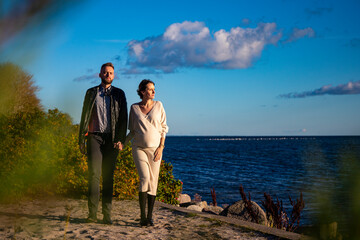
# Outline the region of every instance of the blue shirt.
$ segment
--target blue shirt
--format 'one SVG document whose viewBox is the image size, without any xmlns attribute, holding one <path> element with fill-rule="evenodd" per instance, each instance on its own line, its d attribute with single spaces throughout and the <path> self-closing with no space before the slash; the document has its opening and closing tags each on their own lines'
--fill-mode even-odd
<svg viewBox="0 0 360 240">
<path fill-rule="evenodd" d="M 110 133 L 111 131 L 111 111 L 110 107 L 111 103 L 110 94 L 112 86 L 111 86 L 106 89 L 104 89 L 101 84 L 96 95 L 92 116 L 91 119 L 89 126 L 89 131 L 91 132 Z"/>
</svg>

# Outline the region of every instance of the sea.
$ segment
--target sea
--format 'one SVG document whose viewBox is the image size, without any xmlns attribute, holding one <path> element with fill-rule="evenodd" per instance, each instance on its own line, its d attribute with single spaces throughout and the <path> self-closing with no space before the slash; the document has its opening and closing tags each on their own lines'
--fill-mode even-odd
<svg viewBox="0 0 360 240">
<path fill-rule="evenodd" d="M 270 194 L 273 199 L 281 201 L 286 212 L 291 213 L 292 206 L 289 197 L 296 202 L 301 193 L 306 206 L 301 214 L 300 225 L 313 225 L 319 211 L 321 199 L 328 198 L 334 205 L 343 203 L 347 204 L 348 198 L 351 194 L 346 186 L 346 180 L 352 173 L 353 166 L 360 166 L 360 136 L 276 136 L 272 137 L 262 136 L 168 136 L 166 140 L 166 147 L 164 151 L 163 159 L 173 165 L 173 173 L 175 178 L 180 179 L 183 183 L 183 192 L 194 198 L 195 194 L 200 195 L 203 201 L 212 202 L 211 189 L 215 189 L 217 205 L 232 204 L 241 199 L 239 188 L 242 185 L 248 198 L 262 206 L 264 199 L 264 193 Z M 334 195 L 339 196 L 331 200 Z"/>
</svg>

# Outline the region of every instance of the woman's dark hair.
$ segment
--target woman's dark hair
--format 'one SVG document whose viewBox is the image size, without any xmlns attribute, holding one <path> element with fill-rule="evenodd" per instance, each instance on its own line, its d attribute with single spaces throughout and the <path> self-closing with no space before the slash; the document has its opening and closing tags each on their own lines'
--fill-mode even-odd
<svg viewBox="0 0 360 240">
<path fill-rule="evenodd" d="M 152 83 L 155 87 L 155 83 L 152 81 L 148 79 L 143 79 L 140 83 L 138 88 L 137 91 L 137 92 L 141 99 L 143 98 L 143 94 L 141 92 L 146 90 L 147 84 Z"/>
</svg>

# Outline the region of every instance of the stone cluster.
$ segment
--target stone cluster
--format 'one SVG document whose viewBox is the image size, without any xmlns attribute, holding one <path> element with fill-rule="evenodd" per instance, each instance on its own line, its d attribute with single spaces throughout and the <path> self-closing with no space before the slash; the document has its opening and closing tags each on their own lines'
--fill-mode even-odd
<svg viewBox="0 0 360 240">
<path fill-rule="evenodd" d="M 213 206 L 212 204 L 208 205 L 206 201 L 199 201 L 191 200 L 191 197 L 187 194 L 180 194 L 179 199 L 180 203 L 179 206 L 187 209 L 201 212 L 205 212 L 217 215 L 220 215 L 235 218 L 246 221 L 256 222 L 263 225 L 268 225 L 266 215 L 262 208 L 256 203 L 252 201 L 252 209 L 256 216 L 256 220 L 253 219 L 246 208 L 244 201 L 240 200 L 231 205 L 223 206 L 224 208 L 217 206 Z"/>
</svg>

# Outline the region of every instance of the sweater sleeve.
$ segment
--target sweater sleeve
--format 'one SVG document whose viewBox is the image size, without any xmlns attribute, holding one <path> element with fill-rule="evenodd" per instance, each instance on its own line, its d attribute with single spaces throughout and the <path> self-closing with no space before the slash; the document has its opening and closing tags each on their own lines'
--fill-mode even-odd
<svg viewBox="0 0 360 240">
<path fill-rule="evenodd" d="M 169 127 L 168 129 L 167 123 L 166 114 L 163 106 L 161 102 L 160 102 L 161 104 L 160 109 L 161 119 L 160 117 L 161 125 L 161 137 L 164 138 L 165 138 L 167 133 L 168 133 Z"/>
<path fill-rule="evenodd" d="M 125 145 L 129 144 L 127 143 L 132 140 L 134 136 L 135 132 L 134 131 L 134 119 L 133 119 L 134 117 L 133 106 L 131 106 L 129 114 L 129 122 L 128 127 L 129 131 L 130 131 L 126 137 L 125 144 Z"/>
</svg>

